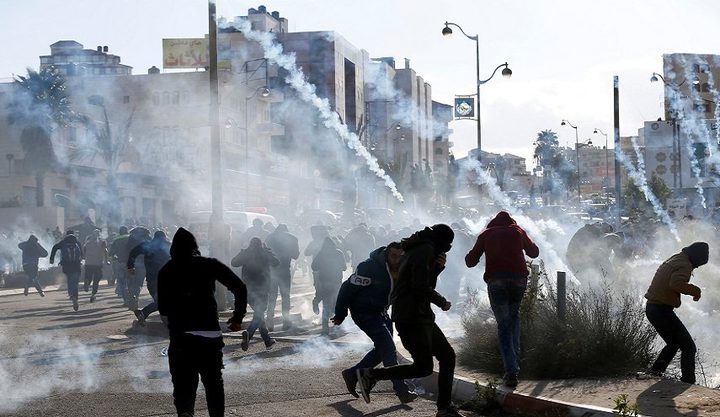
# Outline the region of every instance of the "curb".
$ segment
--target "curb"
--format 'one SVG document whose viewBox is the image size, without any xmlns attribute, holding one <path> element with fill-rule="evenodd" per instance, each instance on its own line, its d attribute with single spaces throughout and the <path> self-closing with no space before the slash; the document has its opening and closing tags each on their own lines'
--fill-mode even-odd
<svg viewBox="0 0 720 417">
<path fill-rule="evenodd" d="M 617 416 L 612 409 L 582 404 L 578 404 L 539 396 L 534 396 L 514 391 L 501 386 L 494 387 L 496 397 L 502 409 L 507 412 L 521 412 L 536 415 L 543 413 L 549 413 L 553 416 L 582 417 L 594 417 Z M 475 387 L 476 382 L 482 387 L 493 390 L 489 384 L 459 376 L 454 376 L 452 392 L 452 397 L 459 400 L 466 401 L 472 398 L 476 394 Z M 427 392 L 437 393 L 438 372 L 434 371 L 432 375 L 417 380 Z"/>
</svg>

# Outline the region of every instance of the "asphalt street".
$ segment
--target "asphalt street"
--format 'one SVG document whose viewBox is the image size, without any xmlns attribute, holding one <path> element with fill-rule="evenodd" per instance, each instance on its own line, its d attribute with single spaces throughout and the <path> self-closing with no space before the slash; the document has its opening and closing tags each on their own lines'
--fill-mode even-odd
<svg viewBox="0 0 720 417">
<path fill-rule="evenodd" d="M 87 417 L 104 416 L 174 416 L 167 360 L 163 350 L 168 344 L 166 331 L 157 316 L 152 316 L 145 327 L 138 326 L 132 313 L 122 306 L 112 289 L 103 287 L 95 303 L 90 303 L 88 294 L 80 292 L 80 311 L 74 312 L 65 291 L 48 291 L 46 296 L 16 294 L 0 296 L 0 416 L 64 416 Z M 226 416 L 435 416 L 436 409 L 432 400 L 420 398 L 410 405 L 400 405 L 388 382 L 379 384 L 369 405 L 348 395 L 339 372 L 360 359 L 369 346 L 359 334 L 356 343 L 336 343 L 319 335 L 319 326 L 304 320 L 292 331 L 275 333 L 281 340 L 268 352 L 257 335 L 247 352 L 240 350 L 238 334 L 226 335 L 225 362 Z M 200 388 L 196 404 L 197 416 L 207 416 L 203 392 Z M 296 297 L 293 305 L 304 306 Z M 150 298 L 145 294 L 141 304 Z"/>
</svg>

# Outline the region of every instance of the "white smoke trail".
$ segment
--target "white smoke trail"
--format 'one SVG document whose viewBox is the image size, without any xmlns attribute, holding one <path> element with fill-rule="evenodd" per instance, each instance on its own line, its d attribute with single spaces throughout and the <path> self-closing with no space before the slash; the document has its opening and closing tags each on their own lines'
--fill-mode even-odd
<svg viewBox="0 0 720 417">
<path fill-rule="evenodd" d="M 715 132 L 715 143 L 720 146 L 720 106 L 716 105 L 720 102 L 720 92 L 717 88 L 712 70 L 707 72 L 708 78 L 708 89 L 713 101 L 715 104 L 714 116 Z M 720 153 L 714 153 L 708 158 L 707 163 L 714 167 L 720 164 Z M 720 65 L 720 57 L 714 56 L 714 65 L 716 66 Z M 713 182 L 718 186 L 718 180 L 713 177 Z"/>
<path fill-rule="evenodd" d="M 91 392 L 99 389 L 100 383 L 96 369 L 102 352 L 101 349 L 84 345 L 78 341 L 59 334 L 48 336 L 35 334 L 16 352 L 0 360 L 0 399 L 0 413 L 11 412 L 30 401 L 37 401 L 58 390 L 68 391 L 77 390 L 84 392 Z M 5 333 L 0 333 L 0 344 L 7 345 Z"/>
<path fill-rule="evenodd" d="M 332 129 L 339 135 L 350 149 L 365 160 L 368 168 L 377 176 L 384 181 L 385 186 L 389 188 L 394 197 L 403 203 L 404 199 L 397 189 L 396 185 L 392 179 L 379 165 L 376 158 L 362 145 L 357 134 L 350 132 L 346 126 L 342 123 L 339 116 L 331 107 L 327 98 L 321 98 L 316 93 L 316 87 L 307 81 L 302 71 L 297 67 L 295 54 L 284 54 L 282 45 L 275 42 L 275 35 L 270 32 L 253 31 L 249 20 L 243 20 L 235 26 L 249 40 L 257 42 L 263 49 L 265 58 L 270 62 L 286 70 L 288 74 L 285 80 L 298 94 L 299 98 L 315 107 L 318 111 L 325 127 Z"/>
<path fill-rule="evenodd" d="M 676 226 L 668 214 L 664 209 L 656 197 L 651 191 L 647 183 L 647 180 L 644 172 L 640 172 L 623 152 L 620 148 L 615 148 L 616 159 L 621 162 L 628 172 L 628 175 L 643 193 L 647 201 L 650 202 L 657 216 L 667 225 L 677 241 L 680 242 L 680 238 L 678 234 Z M 637 143 L 634 137 L 632 143 L 637 153 Z"/>
<path fill-rule="evenodd" d="M 559 271 L 565 271 L 567 275 L 574 284 L 580 285 L 580 281 L 574 276 L 571 270 L 564 262 L 551 245 L 546 238 L 541 229 L 531 218 L 527 216 L 513 204 L 512 200 L 500 189 L 495 180 L 489 173 L 489 171 L 483 170 L 478 160 L 468 158 L 463 169 L 478 173 L 477 184 L 486 184 L 489 196 L 504 210 L 508 212 L 528 234 L 538 246 L 543 259 L 549 274 L 554 275 L 553 273 Z"/>
</svg>

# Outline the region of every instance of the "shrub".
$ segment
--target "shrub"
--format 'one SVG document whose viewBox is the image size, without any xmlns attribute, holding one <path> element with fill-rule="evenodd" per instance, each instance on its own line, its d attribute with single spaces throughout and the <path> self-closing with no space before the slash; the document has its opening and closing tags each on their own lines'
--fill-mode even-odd
<svg viewBox="0 0 720 417">
<path fill-rule="evenodd" d="M 607 286 L 597 289 L 577 289 L 568 292 L 565 321 L 558 320 L 554 291 L 543 271 L 541 275 L 541 285 L 530 285 L 521 306 L 521 371 L 524 377 L 543 379 L 581 377 L 600 377 L 624 375 L 647 367 L 653 355 L 653 344 L 656 334 L 653 328 L 645 319 L 642 299 L 627 292 L 619 294 Z M 489 308 L 481 303 L 476 292 L 469 297 L 463 322 L 466 334 L 459 349 L 459 362 L 463 365 L 482 372 L 503 373 L 503 367 L 498 345 L 496 324 Z"/>
</svg>

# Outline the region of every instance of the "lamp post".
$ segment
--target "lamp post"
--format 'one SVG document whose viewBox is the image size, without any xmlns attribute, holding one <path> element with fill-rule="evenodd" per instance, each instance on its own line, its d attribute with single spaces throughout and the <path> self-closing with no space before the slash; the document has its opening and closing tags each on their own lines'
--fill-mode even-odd
<svg viewBox="0 0 720 417">
<path fill-rule="evenodd" d="M 504 66 L 502 73 L 503 76 L 508 77 L 512 76 L 512 72 L 508 67 L 507 63 L 498 66 L 487 80 L 480 80 L 479 74 L 479 35 L 471 36 L 466 33 L 458 24 L 446 21 L 445 26 L 442 30 L 443 36 L 450 36 L 453 32 L 450 26 L 457 27 L 465 37 L 476 42 L 476 73 L 475 78 L 476 82 L 477 112 L 476 118 L 477 126 L 477 137 L 478 159 L 479 163 L 481 160 L 481 146 L 482 148 L 481 129 L 480 102 L 480 86 L 492 79 L 498 69 Z"/>
<path fill-rule="evenodd" d="M 568 125 L 575 130 L 576 142 L 576 153 L 577 175 L 578 179 L 577 180 L 577 186 L 578 200 L 580 201 L 581 197 L 580 186 L 580 174 L 579 153 L 579 149 L 578 128 L 567 120 L 563 119 L 561 122 L 561 126 Z"/>
<path fill-rule="evenodd" d="M 609 195 L 608 191 L 609 179 L 609 170 L 608 147 L 608 135 L 598 128 L 595 128 L 593 132 L 595 134 L 602 134 L 605 138 L 605 162 L 606 174 L 604 182 L 605 193 L 606 197 L 606 205 L 609 205 Z"/>
<path fill-rule="evenodd" d="M 259 95 L 265 98 L 270 96 L 270 91 L 266 85 L 264 85 L 255 89 L 252 95 L 245 97 L 245 142 L 244 140 L 245 160 L 245 203 L 247 208 L 249 200 L 249 135 L 249 113 L 248 109 L 250 100 L 251 100 Z"/>
</svg>

